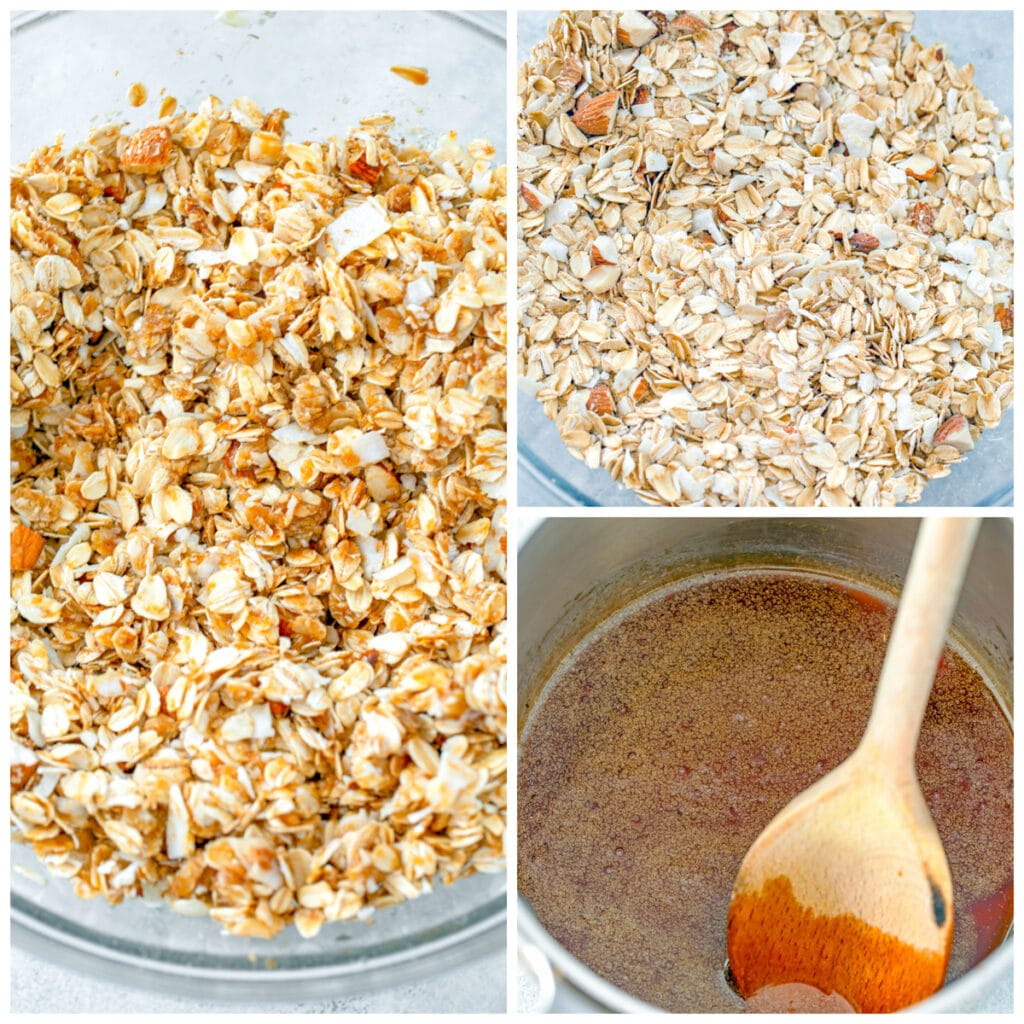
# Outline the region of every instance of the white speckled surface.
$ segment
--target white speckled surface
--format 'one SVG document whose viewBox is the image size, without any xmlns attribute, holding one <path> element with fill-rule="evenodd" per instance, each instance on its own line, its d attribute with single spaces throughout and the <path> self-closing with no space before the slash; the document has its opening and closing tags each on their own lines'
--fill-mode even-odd
<svg viewBox="0 0 1024 1024">
<path fill-rule="evenodd" d="M 568 454 L 553 423 L 544 416 L 537 402 L 520 387 L 518 395 L 521 446 L 534 452 L 519 454 L 518 499 L 520 506 L 551 506 L 583 503 L 607 506 L 643 505 L 633 493 L 615 482 L 604 470 L 591 470 Z M 961 11 L 917 11 L 913 33 L 923 43 L 945 42 L 951 59 L 959 64 L 974 63 L 977 86 L 1013 120 L 1013 11 Z M 921 505 L 969 505 L 984 501 L 1004 505 L 1012 503 L 1012 459 L 1012 410 L 998 429 L 988 432 L 980 445 L 963 466 L 955 467 L 949 478 L 932 483 L 925 492 Z M 517 60 L 525 60 L 534 44 L 542 39 L 558 8 L 545 11 L 527 11 L 518 13 Z"/>
</svg>

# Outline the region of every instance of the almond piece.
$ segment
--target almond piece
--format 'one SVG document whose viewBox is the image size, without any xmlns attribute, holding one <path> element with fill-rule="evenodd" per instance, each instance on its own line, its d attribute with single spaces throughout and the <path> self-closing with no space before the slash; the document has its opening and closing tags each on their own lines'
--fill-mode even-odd
<svg viewBox="0 0 1024 1024">
<path fill-rule="evenodd" d="M 521 195 L 529 208 L 535 211 L 540 211 L 552 205 L 553 198 L 530 184 L 524 182 L 520 188 Z"/>
<path fill-rule="evenodd" d="M 1013 329 L 1013 304 L 1007 305 L 999 305 L 995 307 L 994 314 L 994 318 L 1000 325 L 1003 331 L 1012 333 Z"/>
<path fill-rule="evenodd" d="M 348 168 L 349 174 L 366 182 L 372 186 L 375 185 L 383 169 L 378 165 L 367 164 L 365 151 L 362 151 L 353 159 L 348 164 Z"/>
<path fill-rule="evenodd" d="M 596 266 L 604 264 L 617 265 L 618 261 L 618 250 L 613 240 L 607 236 L 599 236 L 592 242 L 590 254 L 592 266 Z"/>
<path fill-rule="evenodd" d="M 621 270 L 617 265 L 607 264 L 600 264 L 592 269 L 582 280 L 583 287 L 594 294 L 602 294 L 613 288 L 620 278 Z"/>
<path fill-rule="evenodd" d="M 879 239 L 872 235 L 864 232 L 856 232 L 849 236 L 850 244 L 854 251 L 864 253 L 868 253 L 873 251 L 878 248 L 880 244 Z"/>
<path fill-rule="evenodd" d="M 730 36 L 737 26 L 734 22 L 728 22 L 720 28 L 726 36 L 720 47 L 720 54 L 737 51 L 739 49 L 738 45 L 731 40 Z"/>
<path fill-rule="evenodd" d="M 12 531 L 10 539 L 10 565 L 11 571 L 23 571 L 32 569 L 36 566 L 45 543 L 43 536 L 19 523 Z"/>
<path fill-rule="evenodd" d="M 602 383 L 591 389 L 586 406 L 588 410 L 600 416 L 612 415 L 615 410 L 613 398 L 607 385 Z"/>
<path fill-rule="evenodd" d="M 645 377 L 639 377 L 630 388 L 630 394 L 634 401 L 639 402 L 645 399 L 652 391 Z"/>
<path fill-rule="evenodd" d="M 929 236 L 933 232 L 934 212 L 930 206 L 923 202 L 918 201 L 913 207 L 908 221 L 921 232 Z"/>
<path fill-rule="evenodd" d="M 707 23 L 694 15 L 687 13 L 682 13 L 675 17 L 670 23 L 670 28 L 680 32 L 689 33 L 695 33 L 707 29 Z"/>
<path fill-rule="evenodd" d="M 573 91 L 584 75 L 584 66 L 577 56 L 569 53 L 564 59 L 562 70 L 555 80 L 556 89 L 563 93 Z"/>
<path fill-rule="evenodd" d="M 399 65 L 389 67 L 391 72 L 419 86 L 427 85 L 429 79 L 429 75 L 428 70 L 422 67 Z"/>
<path fill-rule="evenodd" d="M 620 44 L 632 47 L 641 47 L 654 38 L 658 31 L 657 26 L 649 19 L 638 11 L 625 11 L 619 16 L 616 36 Z"/>
<path fill-rule="evenodd" d="M 588 135 L 604 135 L 611 131 L 614 126 L 618 109 L 619 97 L 617 92 L 611 91 L 591 97 L 581 98 L 571 120 L 583 132 Z"/>
<path fill-rule="evenodd" d="M 633 105 L 643 105 L 648 103 L 651 99 L 650 88 L 646 85 L 639 85 L 636 90 L 633 97 Z"/>
<path fill-rule="evenodd" d="M 162 125 L 154 125 L 143 129 L 130 139 L 121 156 L 121 167 L 125 172 L 148 174 L 159 172 L 169 164 L 171 156 L 171 135 L 169 129 Z"/>
<path fill-rule="evenodd" d="M 658 11 L 650 11 L 646 14 L 655 25 L 659 33 L 663 33 L 668 29 L 669 21 L 668 17 L 662 12 Z"/>
<path fill-rule="evenodd" d="M 964 453 L 973 449 L 974 444 L 967 421 L 962 414 L 956 414 L 943 423 L 937 430 L 933 437 L 933 446 L 944 445 L 949 445 Z"/>
<path fill-rule="evenodd" d="M 902 166 L 907 176 L 919 181 L 926 181 L 933 177 L 937 169 L 936 163 L 924 154 L 914 154 L 904 162 Z"/>
</svg>

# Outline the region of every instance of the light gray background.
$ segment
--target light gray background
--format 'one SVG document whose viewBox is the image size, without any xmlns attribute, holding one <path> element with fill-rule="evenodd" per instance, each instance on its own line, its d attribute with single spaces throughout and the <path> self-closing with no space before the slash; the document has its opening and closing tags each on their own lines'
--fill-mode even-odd
<svg viewBox="0 0 1024 1024">
<path fill-rule="evenodd" d="M 341 44 L 345 14 L 321 12 L 279 15 L 273 22 L 261 12 L 246 12 L 244 28 L 215 21 L 212 12 L 164 17 L 165 33 L 150 33 L 109 57 L 103 52 L 106 26 L 115 28 L 127 15 L 98 13 L 85 23 L 81 37 L 65 39 L 59 53 L 48 50 L 35 30 L 12 42 L 12 158 L 17 161 L 64 129 L 68 143 L 84 138 L 90 120 L 124 119 L 141 125 L 154 115 L 162 85 L 179 98 L 180 109 L 212 90 L 227 102 L 239 91 L 253 91 L 251 63 L 267 59 L 256 38 L 290 19 L 317 20 L 311 32 L 322 37 L 329 50 L 311 55 L 308 41 L 290 30 L 277 37 L 283 48 L 273 66 L 268 65 L 260 101 L 277 103 L 297 113 L 288 126 L 291 137 L 340 133 L 358 117 L 386 110 L 399 117 L 399 129 L 429 141 L 440 131 L 455 127 L 463 141 L 486 136 L 503 152 L 505 75 L 499 45 L 483 35 L 467 52 L 445 52 L 444 41 L 473 39 L 473 30 L 462 26 L 448 31 L 441 17 L 428 14 L 413 32 L 409 22 L 417 15 L 380 11 L 373 37 L 386 44 L 374 51 L 364 43 L 369 14 L 359 16 L 364 35 L 353 48 Z M 506 981 L 504 954 L 493 954 L 430 980 L 337 1000 L 288 1004 L 233 1004 L 213 1002 L 186 993 L 179 999 L 89 979 L 14 948 L 11 953 L 11 1011 L 17 1013 L 117 1012 L 146 1013 L 305 1013 L 504 1012 Z M 188 93 L 184 82 L 196 65 L 189 63 L 196 21 L 223 52 Z M 417 89 L 387 71 L 390 63 L 420 64 L 430 70 L 430 85 Z M 506 23 L 504 11 L 471 11 L 468 19 L 504 36 Z M 344 95 L 340 106 L 328 108 L 322 89 L 325 64 Z M 147 86 L 150 100 L 138 111 L 129 108 L 124 95 L 136 79 Z M 101 58 L 106 73 L 92 76 L 83 90 L 75 46 L 83 60 Z"/>
<path fill-rule="evenodd" d="M 616 482 L 603 470 L 591 470 L 568 453 L 553 423 L 545 416 L 534 399 L 520 388 L 518 394 L 520 444 L 536 453 L 538 460 L 519 454 L 518 501 L 521 506 L 548 506 L 585 503 L 609 506 L 645 504 L 630 491 Z M 983 93 L 997 104 L 999 110 L 1013 120 L 1013 15 L 1012 11 L 917 11 L 913 33 L 923 44 L 945 43 L 951 59 L 958 64 L 973 63 L 976 70 L 975 81 Z M 1012 409 L 998 429 L 986 432 L 977 449 L 963 465 L 955 466 L 950 476 L 929 485 L 919 506 L 940 505 L 970 505 L 1000 490 L 1012 473 Z M 557 10 L 529 11 L 518 13 L 517 59 L 524 62 L 533 46 L 546 35 L 547 27 Z M 537 473 L 553 472 L 557 478 L 546 484 Z M 1012 504 L 1012 491 L 996 504 Z M 567 500 L 558 492 L 575 493 L 575 500 Z M 532 473 L 529 465 L 538 466 Z"/>
</svg>

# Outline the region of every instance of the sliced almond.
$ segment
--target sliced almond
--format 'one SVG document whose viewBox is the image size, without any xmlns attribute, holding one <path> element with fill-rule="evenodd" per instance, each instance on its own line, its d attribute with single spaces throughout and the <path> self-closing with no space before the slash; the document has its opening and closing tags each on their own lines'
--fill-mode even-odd
<svg viewBox="0 0 1024 1024">
<path fill-rule="evenodd" d="M 414 66 L 397 65 L 390 67 L 391 72 L 419 86 L 426 85 L 429 80 L 429 74 L 426 68 Z"/>
<path fill-rule="evenodd" d="M 639 377 L 633 384 L 630 389 L 630 393 L 633 400 L 639 402 L 644 400 L 652 391 L 645 377 Z"/>
<path fill-rule="evenodd" d="M 572 118 L 573 123 L 583 132 L 589 135 L 605 135 L 614 127 L 618 109 L 619 95 L 613 91 L 581 99 Z"/>
<path fill-rule="evenodd" d="M 974 445 L 969 426 L 963 414 L 956 414 L 943 423 L 937 430 L 933 438 L 933 446 L 943 445 L 950 445 L 962 453 L 972 450 Z"/>
<path fill-rule="evenodd" d="M 1013 332 L 1013 304 L 1008 305 L 999 305 L 995 307 L 994 314 L 994 318 L 1000 325 L 1003 331 L 1009 332 Z"/>
<path fill-rule="evenodd" d="M 616 36 L 619 42 L 626 46 L 641 47 L 654 38 L 658 31 L 657 26 L 648 18 L 638 11 L 626 11 L 619 16 Z"/>
<path fill-rule="evenodd" d="M 616 265 L 602 264 L 593 268 L 582 280 L 583 287 L 594 294 L 602 294 L 613 288 L 618 281 L 622 270 Z"/>
<path fill-rule="evenodd" d="M 919 181 L 926 181 L 933 177 L 937 169 L 936 162 L 923 154 L 915 154 L 902 163 L 902 168 L 908 176 Z"/>
</svg>

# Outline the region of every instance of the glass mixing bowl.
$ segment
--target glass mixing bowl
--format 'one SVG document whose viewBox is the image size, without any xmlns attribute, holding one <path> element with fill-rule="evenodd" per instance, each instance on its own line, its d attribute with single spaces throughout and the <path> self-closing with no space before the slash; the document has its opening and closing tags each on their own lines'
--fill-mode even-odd
<svg viewBox="0 0 1024 1024">
<path fill-rule="evenodd" d="M 601 469 L 593 470 L 570 454 L 553 424 L 546 416 L 530 390 L 520 382 L 518 389 L 519 503 L 525 505 L 639 506 L 647 504 Z M 977 86 L 1013 121 L 1013 77 L 1005 72 L 1013 66 L 1013 14 L 1009 11 L 917 11 L 913 34 L 924 43 L 945 42 L 952 60 L 959 65 L 973 62 Z M 964 462 L 953 467 L 949 477 L 929 483 L 918 506 L 1000 506 L 1013 504 L 1013 413 L 1010 409 L 997 428 L 986 432 Z M 519 14 L 517 61 L 524 62 L 533 46 L 543 38 L 555 11 L 528 11 Z"/>
<path fill-rule="evenodd" d="M 62 133 L 69 144 L 84 139 L 92 126 L 118 120 L 140 127 L 156 117 L 163 88 L 187 110 L 211 92 L 226 102 L 247 95 L 267 110 L 279 105 L 292 113 L 286 136 L 296 139 L 341 135 L 361 117 L 384 112 L 396 116 L 398 135 L 429 144 L 439 134 L 455 128 L 463 141 L 488 137 L 502 156 L 505 149 L 505 26 L 503 13 L 406 12 L 240 12 L 221 22 L 211 13 L 64 12 L 16 14 L 12 19 L 12 159 L 17 162 Z M 373 925 L 356 922 L 326 926 L 314 940 L 302 940 L 292 928 L 268 942 L 228 936 L 208 918 L 191 918 L 136 900 L 116 906 L 76 898 L 68 882 L 48 874 L 28 848 L 15 844 L 12 849 L 12 940 L 29 951 L 90 975 L 174 993 L 195 992 L 214 999 L 296 1001 L 342 995 L 432 976 L 504 947 L 505 875 L 477 875 L 396 907 L 377 911 Z M 430 83 L 419 88 L 389 71 L 393 63 L 427 67 Z M 133 81 L 146 85 L 150 100 L 136 111 L 126 96 Z"/>
</svg>

